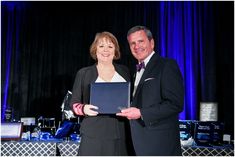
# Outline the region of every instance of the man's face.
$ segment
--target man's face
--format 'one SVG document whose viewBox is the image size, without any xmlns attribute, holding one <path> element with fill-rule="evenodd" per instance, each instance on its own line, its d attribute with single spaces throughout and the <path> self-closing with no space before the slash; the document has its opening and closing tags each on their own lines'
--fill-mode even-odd
<svg viewBox="0 0 235 157">
<path fill-rule="evenodd" d="M 143 30 L 142 30 L 135 32 L 129 35 L 127 39 L 128 39 L 129 45 L 133 56 L 140 62 L 141 62 L 150 55 L 154 48 L 154 40 L 152 39 L 149 41 L 146 34 Z"/>
</svg>

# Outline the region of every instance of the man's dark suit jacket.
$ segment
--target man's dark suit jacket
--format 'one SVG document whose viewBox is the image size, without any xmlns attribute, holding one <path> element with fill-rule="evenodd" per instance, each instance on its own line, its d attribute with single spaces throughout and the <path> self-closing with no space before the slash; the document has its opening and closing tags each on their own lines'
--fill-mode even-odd
<svg viewBox="0 0 235 157">
<path fill-rule="evenodd" d="M 132 138 L 136 154 L 137 155 L 151 156 L 152 155 L 156 156 L 171 155 L 175 156 L 182 155 L 181 150 L 179 129 L 178 114 L 183 110 L 184 98 L 184 89 L 182 76 L 177 63 L 173 60 L 160 57 L 156 52 L 151 58 L 147 65 L 134 95 L 131 106 L 139 108 L 142 115 L 141 119 L 135 120 L 130 120 L 131 128 Z"/>
</svg>

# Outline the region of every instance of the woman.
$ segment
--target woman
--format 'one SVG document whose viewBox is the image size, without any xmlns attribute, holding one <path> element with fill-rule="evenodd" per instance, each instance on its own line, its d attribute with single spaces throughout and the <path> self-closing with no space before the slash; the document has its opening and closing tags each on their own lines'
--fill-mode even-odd
<svg viewBox="0 0 235 157">
<path fill-rule="evenodd" d="M 112 156 L 117 155 L 128 155 L 127 152 L 126 137 L 125 132 L 128 122 L 124 118 L 118 117 L 114 115 L 98 115 L 98 112 L 93 109 L 97 109 L 97 107 L 89 103 L 90 84 L 96 82 L 123 82 L 130 81 L 129 73 L 128 68 L 122 65 L 116 64 L 112 61 L 120 58 L 120 53 L 118 41 L 114 35 L 108 32 L 103 32 L 101 33 L 97 33 L 93 42 L 90 48 L 90 53 L 92 58 L 97 61 L 94 65 L 83 68 L 78 71 L 76 76 L 75 81 L 73 86 L 72 97 L 70 104 L 75 114 L 79 116 L 84 116 L 81 125 L 80 129 L 81 141 L 79 149 L 79 155 L 101 156 L 106 155 Z"/>
</svg>

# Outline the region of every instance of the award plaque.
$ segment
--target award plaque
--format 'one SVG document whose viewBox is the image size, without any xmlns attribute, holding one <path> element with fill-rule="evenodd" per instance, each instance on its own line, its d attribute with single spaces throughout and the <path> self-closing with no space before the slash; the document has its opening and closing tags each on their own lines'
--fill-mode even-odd
<svg viewBox="0 0 235 157">
<path fill-rule="evenodd" d="M 100 109 L 96 110 L 100 113 L 98 114 L 115 114 L 121 111 L 122 109 L 127 108 L 130 106 L 130 82 L 109 82 L 103 83 L 93 83 L 91 84 L 90 93 L 90 104 L 97 106 Z"/>
<path fill-rule="evenodd" d="M 16 141 L 21 139 L 22 132 L 23 126 L 21 122 L 10 122 L 8 123 L 1 123 L 1 140 L 16 140 Z"/>
</svg>

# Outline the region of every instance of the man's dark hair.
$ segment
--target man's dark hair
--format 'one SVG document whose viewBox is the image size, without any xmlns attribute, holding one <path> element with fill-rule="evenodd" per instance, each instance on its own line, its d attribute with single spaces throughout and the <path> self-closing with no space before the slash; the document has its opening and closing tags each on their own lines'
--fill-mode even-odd
<svg viewBox="0 0 235 157">
<path fill-rule="evenodd" d="M 149 40 L 153 39 L 153 37 L 151 31 L 145 26 L 141 26 L 137 25 L 139 26 L 135 26 L 130 29 L 129 30 L 127 34 L 127 37 L 131 34 L 138 31 L 143 30 L 146 34 Z"/>
</svg>

